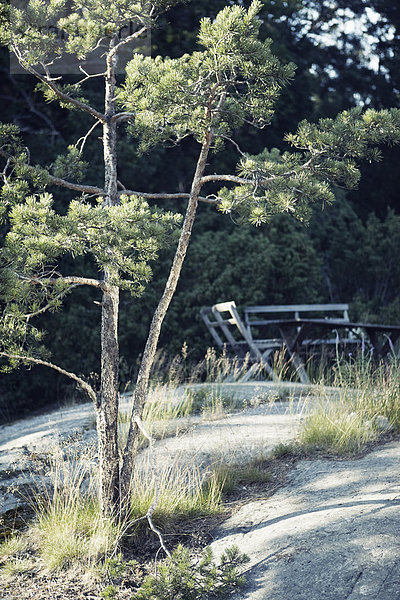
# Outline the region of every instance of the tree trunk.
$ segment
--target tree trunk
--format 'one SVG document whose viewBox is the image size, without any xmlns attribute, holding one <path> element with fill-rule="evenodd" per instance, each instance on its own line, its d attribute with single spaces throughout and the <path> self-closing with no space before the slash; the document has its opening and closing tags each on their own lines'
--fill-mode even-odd
<svg viewBox="0 0 400 600">
<path fill-rule="evenodd" d="M 97 432 L 98 436 L 100 505 L 103 517 L 118 516 L 120 508 L 120 498 L 118 432 L 119 388 L 119 355 L 118 334 L 119 288 L 111 283 L 112 273 L 110 269 L 106 269 L 104 273 L 106 288 L 103 293 L 101 335 L 101 381 L 99 405 L 97 412 Z M 103 140 L 106 195 L 104 201 L 104 206 L 111 206 L 117 204 L 117 167 L 116 126 L 112 118 L 115 113 L 115 79 L 116 55 L 107 56 L 107 71 L 105 77 L 105 112 L 106 120 L 103 125 Z"/>
<path fill-rule="evenodd" d="M 196 214 L 199 196 L 201 189 L 201 179 L 204 172 L 212 138 L 210 131 L 202 146 L 193 180 L 184 222 L 169 276 L 162 296 L 153 317 L 141 363 L 135 389 L 133 406 L 128 436 L 123 455 L 121 474 L 121 494 L 124 503 L 129 497 L 130 489 L 135 457 L 138 449 L 140 434 L 136 417 L 141 418 L 146 398 L 150 374 L 156 351 L 162 324 L 176 288 L 186 254 Z"/>
<path fill-rule="evenodd" d="M 99 407 L 97 411 L 97 425 L 99 464 L 99 485 L 101 510 L 104 517 L 115 516 L 119 508 L 119 493 L 120 489 L 119 480 L 118 427 L 118 408 L 119 404 L 118 393 L 119 382 L 118 375 L 119 363 L 118 326 L 119 290 L 116 286 L 109 285 L 107 291 L 103 292 L 102 311 L 101 340 L 101 383 Z M 105 279 L 109 278 L 106 272 Z"/>
</svg>

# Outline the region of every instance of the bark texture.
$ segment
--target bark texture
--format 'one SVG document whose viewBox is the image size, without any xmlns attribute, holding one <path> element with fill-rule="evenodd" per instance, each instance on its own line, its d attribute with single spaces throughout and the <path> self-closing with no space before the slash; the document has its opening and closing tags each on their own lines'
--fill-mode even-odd
<svg viewBox="0 0 400 600">
<path fill-rule="evenodd" d="M 115 515 L 119 508 L 119 460 L 117 435 L 118 431 L 117 423 L 118 415 L 118 391 L 119 381 L 118 377 L 119 359 L 118 334 L 118 318 L 119 290 L 117 286 L 108 285 L 108 291 L 103 293 L 102 312 L 101 347 L 101 385 L 99 403 L 97 411 L 97 426 L 99 459 L 100 495 L 100 501 L 103 516 Z"/>
<path fill-rule="evenodd" d="M 119 513 L 120 507 L 119 461 L 118 442 L 119 377 L 119 356 L 118 333 L 119 299 L 119 288 L 111 283 L 113 273 L 107 268 L 104 274 L 105 287 L 103 291 L 101 333 L 101 381 L 99 405 L 97 411 L 97 428 L 98 440 L 100 491 L 100 500 L 103 517 L 115 516 Z M 105 121 L 103 125 L 103 141 L 105 176 L 104 181 L 105 196 L 104 205 L 112 206 L 118 203 L 117 186 L 117 168 L 116 125 L 113 119 L 115 112 L 115 79 L 116 55 L 110 52 L 107 58 L 107 70 L 105 80 Z"/>
</svg>

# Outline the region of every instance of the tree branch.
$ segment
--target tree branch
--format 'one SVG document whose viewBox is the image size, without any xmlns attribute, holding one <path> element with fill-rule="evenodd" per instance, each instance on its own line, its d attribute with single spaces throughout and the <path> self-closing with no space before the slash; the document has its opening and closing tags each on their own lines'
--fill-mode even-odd
<svg viewBox="0 0 400 600">
<path fill-rule="evenodd" d="M 61 178 L 58 178 L 49 174 L 49 182 L 55 185 L 69 189 L 91 195 L 105 196 L 105 192 L 104 190 L 95 186 L 74 183 L 68 181 Z"/>
<path fill-rule="evenodd" d="M 60 178 L 54 176 L 47 172 L 49 183 L 76 191 L 84 193 L 91 195 L 97 195 L 101 196 L 105 195 L 105 191 L 99 187 L 76 183 L 70 182 L 64 179 Z M 0 149 L 0 156 L 1 156 L 7 159 L 15 160 L 15 157 Z M 35 167 L 28 164 L 28 168 L 34 172 Z"/>
<path fill-rule="evenodd" d="M 190 193 L 148 193 L 140 192 L 129 190 L 122 190 L 118 192 L 119 196 L 135 196 L 140 197 L 146 199 L 162 200 L 175 199 L 190 199 Z M 214 205 L 218 204 L 218 200 L 216 200 L 210 197 L 203 197 L 199 196 L 198 200 L 204 203 Z"/>
<path fill-rule="evenodd" d="M 218 182 L 223 181 L 227 182 L 236 183 L 240 185 L 243 184 L 254 184 L 254 179 L 248 179 L 237 176 L 224 174 L 219 175 L 215 174 L 213 175 L 209 175 L 203 176 L 201 180 L 201 184 L 212 182 Z M 263 181 L 267 181 L 269 182 L 276 178 L 271 176 L 271 178 L 260 180 L 260 184 Z"/>
<path fill-rule="evenodd" d="M 27 320 L 44 313 L 52 307 L 52 304 L 48 303 L 43 307 L 34 312 L 22 315 Z M 66 290 L 65 290 L 59 294 L 53 300 L 57 300 L 62 298 L 73 289 L 79 285 L 80 284 L 73 284 Z"/>
<path fill-rule="evenodd" d="M 68 284 L 72 284 L 73 287 L 84 285 L 88 285 L 102 290 L 103 291 L 107 291 L 107 286 L 104 281 L 91 278 L 80 277 L 76 276 L 68 276 L 64 277 L 62 276 L 55 278 L 46 278 L 42 279 L 38 277 L 29 277 L 18 274 L 17 275 L 21 280 L 29 282 L 35 285 L 43 285 L 47 284 L 52 285 L 56 285 L 60 280 Z"/>
<path fill-rule="evenodd" d="M 115 114 L 110 121 L 118 123 L 126 120 L 133 119 L 136 117 L 136 113 L 128 112 L 122 112 Z"/>
<path fill-rule="evenodd" d="M 322 155 L 326 153 L 326 151 L 322 150 L 312 156 L 303 164 L 296 169 L 292 169 L 289 171 L 283 173 L 272 175 L 269 177 L 259 177 L 255 172 L 255 177 L 251 179 L 241 177 L 227 174 L 221 174 L 207 175 L 202 177 L 201 182 L 202 186 L 205 183 L 222 181 L 236 183 L 240 185 L 247 185 L 256 183 L 262 186 L 267 185 L 276 179 L 292 177 L 301 171 L 309 169 L 314 162 Z"/>
<path fill-rule="evenodd" d="M 63 187 L 79 192 L 96 196 L 104 196 L 106 191 L 93 185 L 87 185 L 79 183 L 74 183 L 60 177 L 55 177 L 49 173 L 46 173 L 49 179 L 49 183 Z M 15 160 L 15 158 L 3 150 L 0 149 L 0 155 L 7 159 Z M 31 164 L 26 166 L 32 171 L 36 170 Z"/>
<path fill-rule="evenodd" d="M 80 86 L 81 84 L 90 79 L 96 78 L 99 77 L 104 77 L 105 73 L 101 73 L 89 74 L 85 71 L 81 65 L 78 65 L 79 70 L 86 76 L 80 80 L 76 85 Z"/>
<path fill-rule="evenodd" d="M 131 35 L 122 40 L 117 44 L 112 49 L 108 54 L 108 58 L 110 58 L 116 54 L 121 47 L 129 43 L 140 36 L 140 35 L 148 30 L 148 26 L 143 26 L 142 28 Z"/>
<path fill-rule="evenodd" d="M 85 145 L 88 138 L 94 130 L 99 124 L 99 121 L 96 121 L 88 131 L 85 135 L 78 139 L 75 145 L 77 147 L 79 143 L 80 141 L 81 143 L 79 153 L 82 154 Z"/>
<path fill-rule="evenodd" d="M 220 134 L 217 135 L 214 136 L 228 141 L 229 141 L 243 157 L 247 157 L 247 154 L 243 151 L 242 151 L 236 141 L 226 135 Z"/>
<path fill-rule="evenodd" d="M 37 365 L 44 366 L 51 368 L 71 379 L 78 383 L 87 394 L 94 403 L 97 408 L 98 405 L 98 399 L 96 393 L 90 385 L 81 378 L 75 374 L 68 371 L 52 363 L 37 358 L 6 353 L 7 352 L 0 352 L 0 356 L 7 358 L 12 359 L 30 362 Z"/>
<path fill-rule="evenodd" d="M 18 51 L 14 46 L 13 49 L 22 66 L 29 72 L 46 85 L 62 100 L 75 106 L 81 110 L 90 114 L 97 119 L 103 123 L 105 122 L 106 118 L 104 114 L 98 111 L 91 106 L 84 103 L 76 99 L 71 97 L 67 94 L 61 91 L 48 77 L 44 76 L 38 72 L 31 66 L 25 63 L 25 62 Z"/>
</svg>

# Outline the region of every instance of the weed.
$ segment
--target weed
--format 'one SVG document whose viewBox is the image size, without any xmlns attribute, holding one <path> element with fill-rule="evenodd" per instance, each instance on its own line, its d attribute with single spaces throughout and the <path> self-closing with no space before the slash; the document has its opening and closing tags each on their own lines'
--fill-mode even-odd
<svg viewBox="0 0 400 600">
<path fill-rule="evenodd" d="M 0 560 L 4 561 L 11 557 L 19 556 L 27 550 L 28 544 L 26 537 L 16 533 L 11 536 L 0 544 Z"/>
<path fill-rule="evenodd" d="M 288 443 L 284 443 L 280 442 L 273 450 L 272 453 L 272 457 L 277 459 L 282 458 L 286 456 L 290 456 L 294 453 L 296 449 L 296 445 L 292 442 Z"/>
<path fill-rule="evenodd" d="M 101 596 L 103 600 L 113 600 L 117 597 L 118 589 L 115 585 L 112 584 L 105 587 L 101 593 Z"/>
<path fill-rule="evenodd" d="M 2 564 L 1 569 L 2 574 L 6 577 L 12 577 L 20 575 L 28 572 L 32 570 L 35 564 L 33 558 L 15 557 L 6 561 Z"/>
<path fill-rule="evenodd" d="M 233 411 L 242 410 L 246 403 L 231 393 L 230 394 L 224 393 L 219 386 L 215 387 L 205 386 L 197 388 L 188 388 L 186 392 L 190 400 L 191 414 L 201 414 L 204 418 L 209 420 L 221 418 L 227 411 Z"/>
<path fill-rule="evenodd" d="M 341 454 L 349 454 L 358 452 L 364 447 L 367 442 L 374 440 L 377 436 L 373 429 L 369 426 L 361 414 L 353 412 L 350 412 L 350 408 L 337 403 L 333 404 L 328 403 L 320 406 L 316 409 L 315 413 L 309 416 L 305 423 L 304 428 L 300 435 L 300 443 L 307 451 L 318 450 L 332 451 Z"/>
</svg>

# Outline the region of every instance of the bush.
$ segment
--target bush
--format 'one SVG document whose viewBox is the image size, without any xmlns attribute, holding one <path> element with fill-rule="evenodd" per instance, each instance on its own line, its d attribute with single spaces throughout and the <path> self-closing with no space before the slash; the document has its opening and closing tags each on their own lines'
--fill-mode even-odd
<svg viewBox="0 0 400 600">
<path fill-rule="evenodd" d="M 149 576 L 134 597 L 135 600 L 208 600 L 225 597 L 236 588 L 244 585 L 244 577 L 239 574 L 240 567 L 249 560 L 247 556 L 240 553 L 237 547 L 228 548 L 221 557 L 219 564 L 214 563 L 212 552 L 209 547 L 204 550 L 198 563 L 193 564 L 188 550 L 180 545 L 158 570 L 157 576 Z"/>
</svg>

